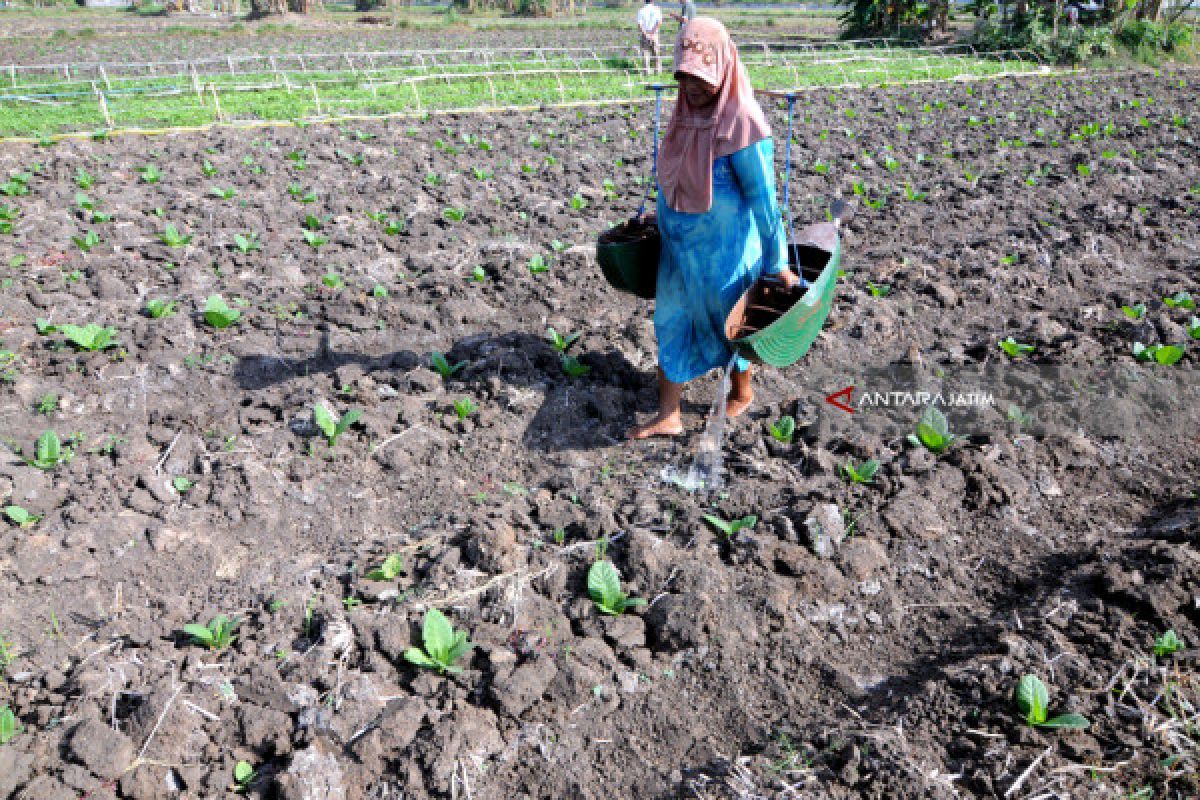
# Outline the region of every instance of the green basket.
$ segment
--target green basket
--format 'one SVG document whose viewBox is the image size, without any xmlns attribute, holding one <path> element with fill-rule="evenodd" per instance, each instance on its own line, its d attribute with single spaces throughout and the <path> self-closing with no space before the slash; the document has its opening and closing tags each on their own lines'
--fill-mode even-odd
<svg viewBox="0 0 1200 800">
<path fill-rule="evenodd" d="M 841 244 L 835 224 L 826 223 L 806 228 L 789 247 L 789 261 L 794 271 L 810 282 L 807 289 L 788 289 L 764 276 L 742 295 L 727 319 L 726 335 L 737 354 L 754 363 L 783 367 L 790 366 L 803 357 L 819 334 L 830 311 L 836 288 L 841 255 Z"/>
<path fill-rule="evenodd" d="M 608 283 L 616 289 L 631 293 L 645 299 L 653 299 L 655 295 L 661 245 L 661 240 L 655 216 L 649 214 L 641 224 L 634 219 L 616 226 L 599 235 L 596 248 L 597 260 Z"/>
</svg>

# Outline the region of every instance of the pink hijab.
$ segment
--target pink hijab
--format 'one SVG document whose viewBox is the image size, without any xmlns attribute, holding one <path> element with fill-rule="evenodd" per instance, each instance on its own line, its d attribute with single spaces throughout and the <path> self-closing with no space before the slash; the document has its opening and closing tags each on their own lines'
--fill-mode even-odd
<svg viewBox="0 0 1200 800">
<path fill-rule="evenodd" d="M 688 213 L 706 213 L 712 206 L 712 166 L 715 158 L 730 155 L 771 135 L 766 117 L 753 95 L 752 85 L 723 24 L 715 19 L 698 17 L 688 23 L 677 39 L 674 59 L 676 74 L 683 73 L 694 76 L 719 89 L 717 98 L 711 105 L 698 109 L 692 106 L 681 90 L 665 135 L 658 162 L 659 180 L 666 202 L 673 210 Z"/>
</svg>

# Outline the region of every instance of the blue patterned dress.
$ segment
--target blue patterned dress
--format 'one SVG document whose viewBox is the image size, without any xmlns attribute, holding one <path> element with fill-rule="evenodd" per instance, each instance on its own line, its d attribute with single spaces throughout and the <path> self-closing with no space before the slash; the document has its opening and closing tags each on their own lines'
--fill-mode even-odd
<svg viewBox="0 0 1200 800">
<path fill-rule="evenodd" d="M 659 363 L 669 381 L 681 384 L 729 363 L 732 352 L 724 333 L 725 319 L 743 292 L 763 274 L 776 274 L 786 267 L 786 239 L 776 196 L 772 139 L 768 138 L 728 156 L 714 159 L 712 179 L 713 201 L 709 211 L 699 214 L 680 213 L 667 206 L 660 188 L 657 209 L 662 245 L 657 283 L 654 320 L 659 352 Z M 736 369 L 745 370 L 750 365 L 739 357 Z"/>
</svg>

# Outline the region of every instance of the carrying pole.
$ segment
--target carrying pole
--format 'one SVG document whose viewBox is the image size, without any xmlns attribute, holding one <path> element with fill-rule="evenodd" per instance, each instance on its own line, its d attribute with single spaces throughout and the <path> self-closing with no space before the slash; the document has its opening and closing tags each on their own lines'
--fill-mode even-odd
<svg viewBox="0 0 1200 800">
<path fill-rule="evenodd" d="M 647 88 L 655 92 L 655 106 L 654 127 L 652 147 L 652 169 L 650 177 L 646 185 L 636 218 L 640 220 L 644 215 L 646 205 L 651 189 L 656 183 L 658 153 L 663 91 L 677 87 L 667 84 L 651 84 Z"/>
</svg>

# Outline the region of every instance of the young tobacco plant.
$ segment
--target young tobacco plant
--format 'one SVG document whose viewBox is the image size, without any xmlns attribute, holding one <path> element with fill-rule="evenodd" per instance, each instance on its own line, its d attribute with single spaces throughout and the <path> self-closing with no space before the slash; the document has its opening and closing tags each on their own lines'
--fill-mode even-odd
<svg viewBox="0 0 1200 800">
<path fill-rule="evenodd" d="M 260 251 L 262 247 L 256 232 L 249 232 L 246 234 L 236 233 L 233 237 L 234 244 L 238 251 L 245 255 L 256 251 Z"/>
<path fill-rule="evenodd" d="M 1033 352 L 1036 345 L 1025 344 L 1017 342 L 1011 335 L 997 344 L 1010 358 L 1015 360 L 1025 356 Z"/>
<path fill-rule="evenodd" d="M 430 363 L 443 380 L 448 380 L 469 364 L 466 360 L 462 361 L 452 365 L 441 352 L 435 351 L 430 354 Z"/>
<path fill-rule="evenodd" d="M 1194 317 L 1190 317 L 1186 330 L 1189 336 L 1194 339 L 1200 339 L 1200 318 Z"/>
<path fill-rule="evenodd" d="M 1147 308 L 1143 302 L 1132 306 L 1126 305 L 1121 306 L 1121 312 L 1129 319 L 1135 321 L 1141 320 L 1146 315 Z"/>
<path fill-rule="evenodd" d="M 146 314 L 153 319 L 160 319 L 174 315 L 177 303 L 176 301 L 164 298 L 150 299 L 146 304 L 145 309 Z"/>
<path fill-rule="evenodd" d="M 189 635 L 192 643 L 200 645 L 212 651 L 221 651 L 230 646 L 236 638 L 236 630 L 242 622 L 239 618 L 231 618 L 225 615 L 218 615 L 210 620 L 207 625 L 194 624 L 188 624 L 183 627 L 183 632 Z"/>
<path fill-rule="evenodd" d="M 1139 361 L 1152 362 L 1165 366 L 1175 365 L 1183 356 L 1186 350 L 1184 345 L 1161 345 L 1157 344 L 1148 346 L 1140 342 L 1135 342 L 1132 347 L 1133 356 Z"/>
<path fill-rule="evenodd" d="M 1196 307 L 1196 303 L 1192 296 L 1187 291 L 1181 291 L 1170 297 L 1163 298 L 1163 302 L 1168 308 L 1175 309 L 1194 310 Z"/>
<path fill-rule="evenodd" d="M 0 707 L 0 745 L 5 745 L 18 735 L 23 729 L 16 718 L 15 714 L 9 706 Z"/>
<path fill-rule="evenodd" d="M 26 463 L 44 471 L 49 471 L 69 462 L 74 454 L 71 447 L 63 445 L 55 430 L 45 430 L 36 441 L 34 457 L 25 459 Z"/>
<path fill-rule="evenodd" d="M 874 477 L 877 473 L 881 463 L 874 458 L 857 465 L 850 459 L 839 467 L 839 470 L 844 478 L 852 484 L 865 484 L 872 483 Z"/>
<path fill-rule="evenodd" d="M 645 600 L 640 598 L 632 598 L 622 591 L 619 574 L 613 564 L 607 560 L 596 560 L 589 570 L 587 581 L 589 595 L 598 610 L 605 614 L 616 616 L 624 613 L 627 609 L 647 604 Z"/>
<path fill-rule="evenodd" d="M 1044 683 L 1036 675 L 1028 674 L 1020 679 L 1014 691 L 1014 701 L 1017 711 L 1030 726 L 1054 729 L 1087 729 L 1091 723 L 1080 714 L 1068 713 L 1049 717 L 1048 700 L 1048 692 Z"/>
<path fill-rule="evenodd" d="M 368 580 L 377 581 L 389 581 L 394 580 L 404 572 L 405 568 L 403 559 L 401 555 L 396 552 L 387 556 L 378 568 L 368 571 L 365 576 Z"/>
<path fill-rule="evenodd" d="M 42 517 L 42 515 L 34 515 L 21 506 L 9 505 L 4 508 L 4 513 L 7 519 L 19 528 L 29 528 L 36 524 Z"/>
<path fill-rule="evenodd" d="M 354 408 L 338 419 L 334 413 L 318 402 L 314 408 L 313 414 L 315 423 L 325 437 L 329 448 L 335 447 L 338 438 L 351 426 L 361 418 L 362 411 Z"/>
<path fill-rule="evenodd" d="M 82 326 L 66 324 L 57 327 L 57 332 L 62 334 L 81 351 L 95 352 L 106 349 L 117 345 L 116 336 L 118 331 L 114 328 L 102 326 L 92 323 Z"/>
<path fill-rule="evenodd" d="M 203 314 L 205 321 L 211 326 L 218 329 L 226 329 L 237 323 L 242 315 L 242 311 L 229 307 L 220 295 L 212 295 L 207 298 Z"/>
<path fill-rule="evenodd" d="M 193 238 L 192 234 L 185 235 L 181 233 L 174 224 L 169 223 L 164 226 L 164 230 L 158 235 L 159 240 L 168 247 L 175 248 L 182 248 L 189 244 Z"/>
<path fill-rule="evenodd" d="M 919 419 L 915 434 L 908 434 L 908 441 L 914 445 L 924 447 L 936 456 L 946 452 L 958 437 L 949 432 L 948 423 L 943 413 L 935 407 L 929 406 Z"/>
<path fill-rule="evenodd" d="M 546 333 L 546 337 L 550 342 L 555 351 L 561 354 L 565 354 L 580 338 L 583 334 L 579 333 L 569 334 L 565 336 L 561 335 L 554 327 L 548 327 Z"/>
<path fill-rule="evenodd" d="M 748 515 L 728 521 L 713 514 L 704 514 L 703 518 L 708 524 L 731 541 L 740 531 L 751 529 L 758 523 L 757 515 Z"/>
<path fill-rule="evenodd" d="M 240 759 L 235 765 L 233 773 L 235 793 L 244 794 L 248 791 L 257 776 L 257 772 L 249 762 Z"/>
<path fill-rule="evenodd" d="M 793 443 L 796 427 L 795 419 L 790 415 L 786 415 L 781 417 L 778 421 L 769 424 L 768 429 L 773 439 L 783 444 L 788 445 Z"/>
<path fill-rule="evenodd" d="M 457 674 L 462 672 L 462 668 L 455 663 L 475 646 L 468 640 L 466 631 L 455 631 L 451 623 L 442 612 L 435 608 L 429 608 L 424 615 L 422 631 L 423 649 L 411 647 L 404 652 L 404 659 L 417 666 L 436 670 L 440 674 Z"/>
<path fill-rule="evenodd" d="M 1160 658 L 1184 650 L 1186 646 L 1184 642 L 1173 629 L 1169 629 L 1163 634 L 1155 639 L 1153 647 L 1153 652 L 1156 657 Z"/>
<path fill-rule="evenodd" d="M 453 409 L 459 420 L 464 420 L 469 416 L 477 411 L 477 405 L 471 398 L 463 397 L 453 402 Z"/>
</svg>

